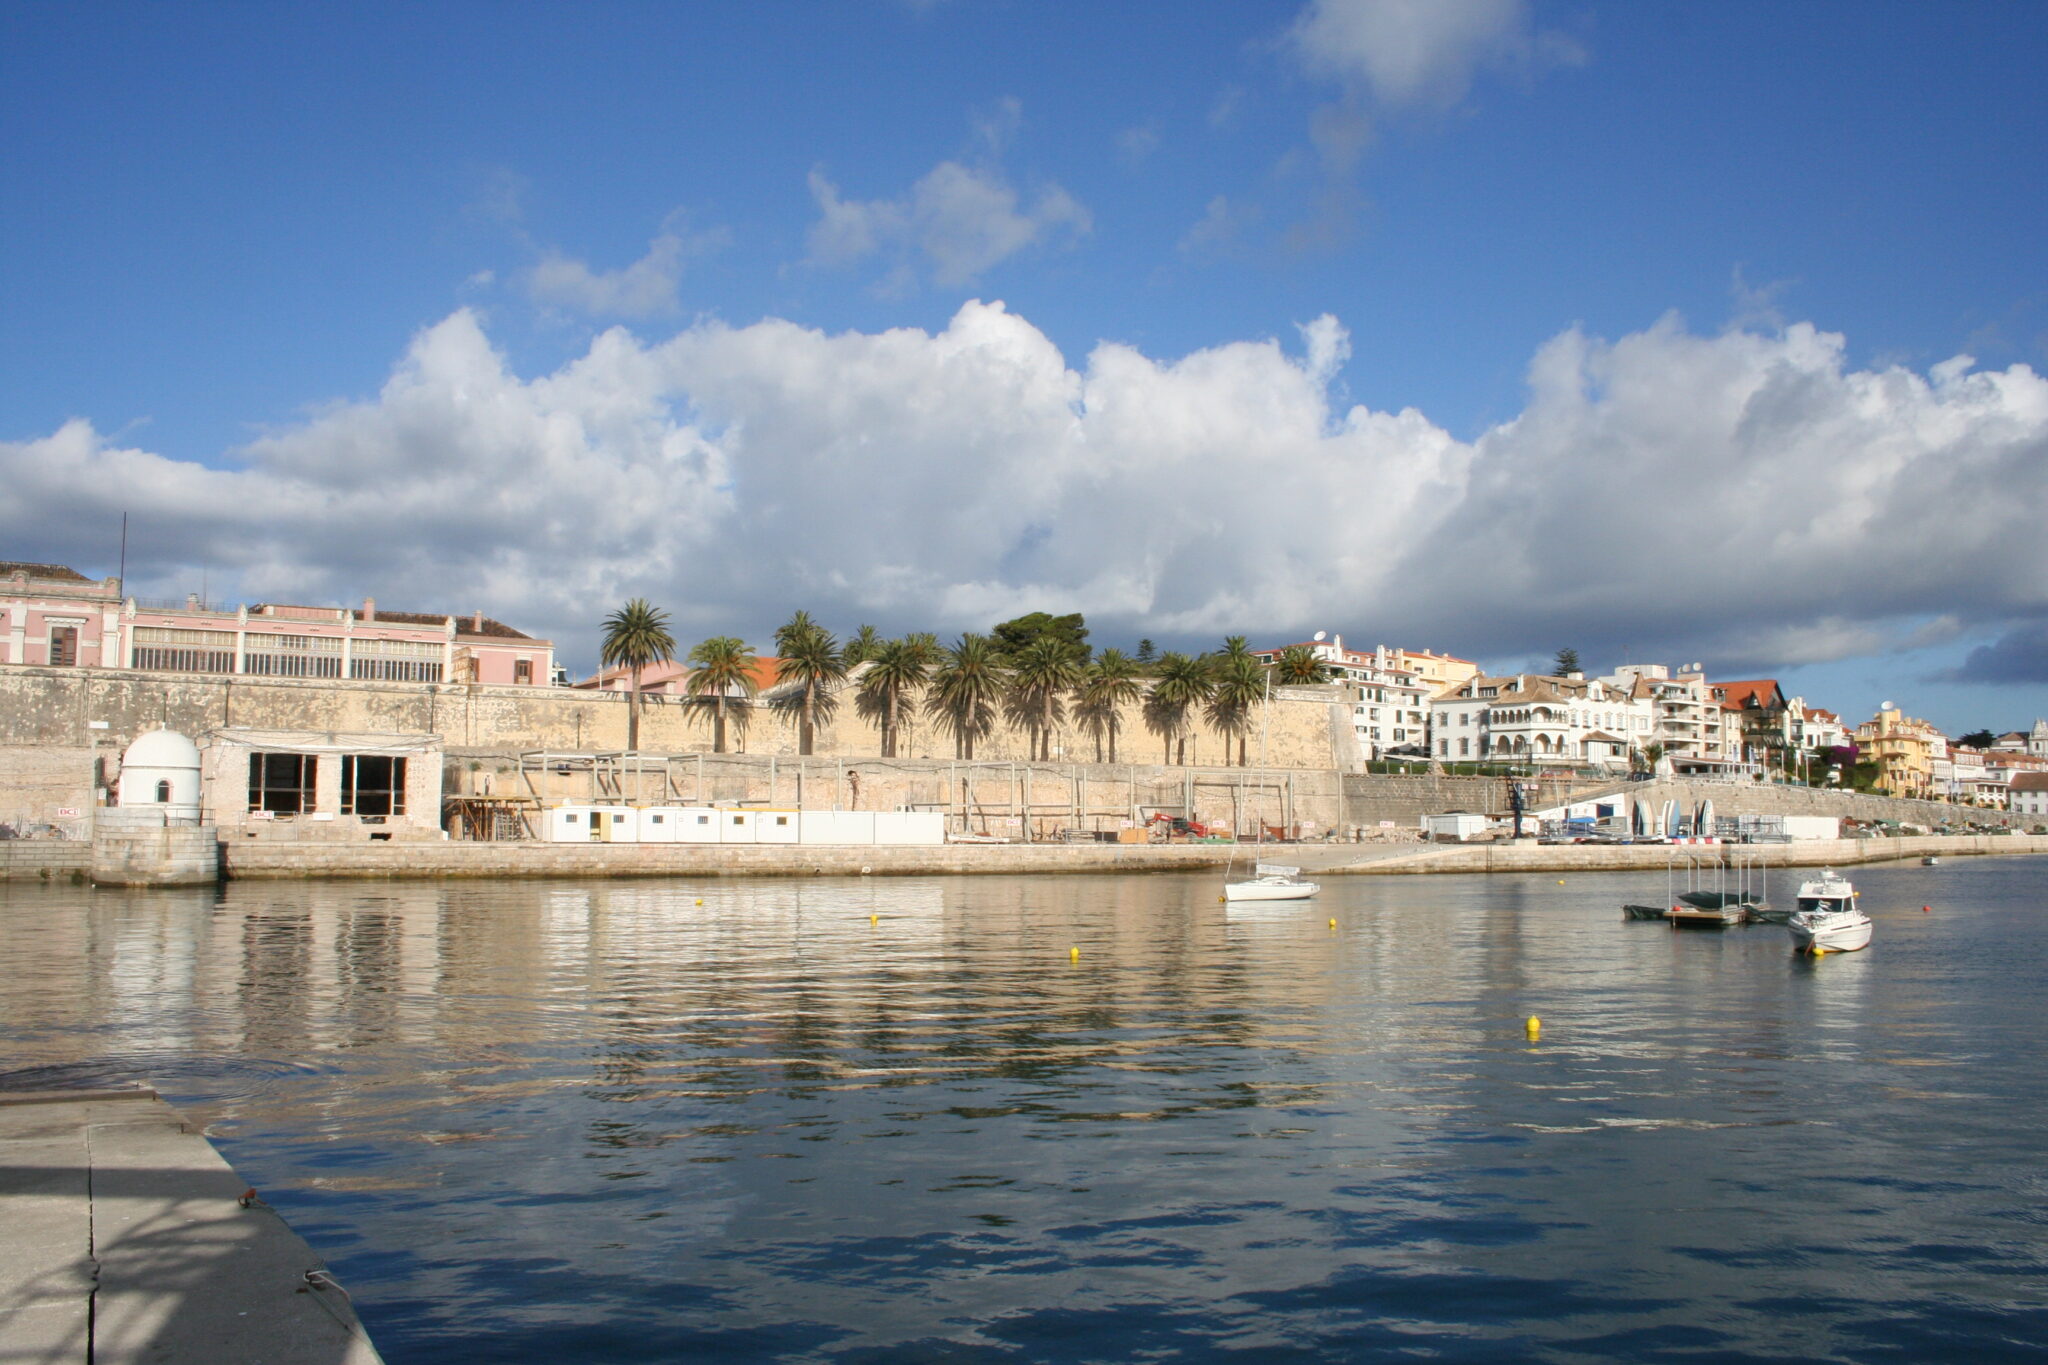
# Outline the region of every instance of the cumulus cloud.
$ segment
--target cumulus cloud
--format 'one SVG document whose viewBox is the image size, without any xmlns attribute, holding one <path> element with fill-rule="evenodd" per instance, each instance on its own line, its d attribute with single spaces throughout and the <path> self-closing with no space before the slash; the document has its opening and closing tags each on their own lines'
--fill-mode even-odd
<svg viewBox="0 0 2048 1365">
<path fill-rule="evenodd" d="M 994 266 L 1033 246 L 1069 242 L 1091 231 L 1090 213 L 1057 184 L 1047 184 L 1027 204 L 1016 188 L 995 171 L 946 160 L 922 177 L 904 198 L 852 202 L 819 170 L 812 171 L 808 184 L 821 215 L 810 232 L 809 255 L 813 264 L 846 265 L 878 253 L 893 257 L 900 268 L 909 269 L 913 260 L 943 286 L 968 285 Z"/>
<path fill-rule="evenodd" d="M 1289 38 L 1300 59 L 1310 71 L 1358 85 L 1381 107 L 1453 104 L 1464 96 L 1476 70 L 1484 66 L 1582 61 L 1577 48 L 1559 34 L 1532 32 L 1525 0 L 1312 0 L 1290 29 Z"/>
<path fill-rule="evenodd" d="M 678 305 L 678 291 L 686 260 L 721 246 L 724 239 L 720 232 L 690 235 L 671 225 L 650 241 L 646 255 L 628 265 L 612 271 L 594 270 L 585 262 L 549 249 L 525 276 L 528 292 L 536 303 L 592 317 L 641 319 L 676 312 Z"/>
<path fill-rule="evenodd" d="M 1965 356 L 1926 371 L 1850 366 L 1842 339 L 1806 325 L 1701 336 L 1672 319 L 1611 342 L 1571 330 L 1540 348 L 1520 415 L 1463 443 L 1417 411 L 1379 412 L 1337 397 L 1350 339 L 1334 317 L 1303 323 L 1298 340 L 1240 340 L 1166 359 L 1107 341 L 1076 362 L 1000 303 L 975 301 L 941 329 L 829 334 L 775 318 L 740 328 L 708 322 L 655 341 L 613 328 L 571 364 L 532 379 L 515 375 L 468 310 L 421 332 L 380 393 L 263 437 L 217 469 L 119 444 L 81 420 L 37 440 L 0 444 L 0 541 L 19 559 L 77 559 L 64 528 L 133 519 L 132 577 L 183 591 L 202 566 L 249 596 L 341 602 L 372 593 L 393 607 L 486 611 L 557 639 L 587 663 L 597 620 L 627 595 L 644 595 L 675 610 L 683 634 L 762 633 L 798 605 L 829 621 L 956 632 L 1031 609 L 1084 610 L 1109 638 L 1213 639 L 1227 632 L 1280 636 L 1320 627 L 1471 655 L 1546 651 L 1569 639 L 1592 661 L 1618 651 L 1766 669 L 1901 647 L 1931 619 L 1982 635 L 2048 614 L 2048 383 L 2025 366 L 1981 372 Z M 2039 659 L 2040 629 L 2028 626 L 2005 652 Z M 2017 680 L 2028 666 L 1985 660 L 1977 672 Z"/>
<path fill-rule="evenodd" d="M 2017 684 L 2048 684 L 2048 622 L 2034 621 L 2014 628 L 1995 641 L 1972 649 L 1959 667 L 1939 676 L 1940 681 L 2010 685 Z"/>
</svg>

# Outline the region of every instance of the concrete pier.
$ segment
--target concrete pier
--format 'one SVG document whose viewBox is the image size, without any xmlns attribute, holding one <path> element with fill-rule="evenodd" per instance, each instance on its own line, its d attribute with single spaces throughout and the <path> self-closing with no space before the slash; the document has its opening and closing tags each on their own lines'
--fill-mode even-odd
<svg viewBox="0 0 2048 1365">
<path fill-rule="evenodd" d="M 0 1228 L 5 1228 L 5 1251 L 0 1256 L 0 1361 L 62 1365 L 206 1365 L 256 1361 L 269 1365 L 381 1365 L 344 1292 L 305 1242 L 260 1200 L 242 1201 L 246 1186 L 209 1143 L 149 1090 L 0 1094 Z"/>
</svg>

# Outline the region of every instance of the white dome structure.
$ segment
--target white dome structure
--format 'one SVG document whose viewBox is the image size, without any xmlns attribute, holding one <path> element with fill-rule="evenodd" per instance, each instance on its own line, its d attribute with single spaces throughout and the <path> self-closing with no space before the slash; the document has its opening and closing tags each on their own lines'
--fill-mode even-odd
<svg viewBox="0 0 2048 1365">
<path fill-rule="evenodd" d="M 118 785 L 118 803 L 121 810 L 160 813 L 167 823 L 198 823 L 201 804 L 201 755 L 193 740 L 166 727 L 139 736 L 124 753 Z"/>
</svg>

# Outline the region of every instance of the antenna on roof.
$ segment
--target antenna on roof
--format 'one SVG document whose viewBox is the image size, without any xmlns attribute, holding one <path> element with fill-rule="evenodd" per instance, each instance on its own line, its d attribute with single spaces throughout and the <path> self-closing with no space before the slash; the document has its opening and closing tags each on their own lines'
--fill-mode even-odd
<svg viewBox="0 0 2048 1365">
<path fill-rule="evenodd" d="M 125 564 L 128 518 L 128 513 L 124 510 L 122 517 L 120 541 L 118 583 L 117 592 L 125 599 Z"/>
</svg>

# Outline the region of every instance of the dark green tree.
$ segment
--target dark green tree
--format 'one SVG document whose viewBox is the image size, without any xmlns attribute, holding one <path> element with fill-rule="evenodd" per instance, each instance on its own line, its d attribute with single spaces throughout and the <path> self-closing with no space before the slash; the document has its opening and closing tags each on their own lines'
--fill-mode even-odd
<svg viewBox="0 0 2048 1365">
<path fill-rule="evenodd" d="M 1583 671 L 1578 653 L 1573 647 L 1560 648 L 1555 657 L 1552 675 L 1561 677 Z"/>
<path fill-rule="evenodd" d="M 1157 650 L 1154 642 L 1148 638 L 1142 638 L 1138 643 L 1135 656 L 1135 661 L 1142 666 L 1148 666 L 1154 663 L 1157 658 Z"/>
<path fill-rule="evenodd" d="M 641 679 L 644 668 L 652 663 L 673 660 L 676 642 L 668 629 L 668 614 L 651 606 L 645 599 L 635 597 L 606 619 L 601 646 L 601 664 L 607 667 L 625 667 L 630 675 L 628 751 L 638 751 L 641 705 Z"/>
<path fill-rule="evenodd" d="M 873 659 L 877 650 L 885 643 L 874 625 L 862 623 L 848 640 L 843 648 L 843 656 L 849 667 Z"/>
<path fill-rule="evenodd" d="M 1986 728 L 1959 737 L 1954 743 L 1962 747 L 1987 750 L 1994 747 L 1997 736 Z"/>
<path fill-rule="evenodd" d="M 1044 612 L 1034 612 L 996 625 L 990 635 L 994 646 L 1007 663 L 1013 664 L 1039 638 L 1050 636 L 1070 646 L 1076 658 L 1085 663 L 1091 653 L 1086 641 L 1089 633 L 1081 613 L 1054 616 Z"/>
</svg>

